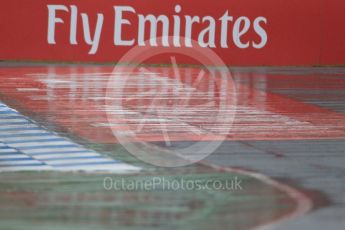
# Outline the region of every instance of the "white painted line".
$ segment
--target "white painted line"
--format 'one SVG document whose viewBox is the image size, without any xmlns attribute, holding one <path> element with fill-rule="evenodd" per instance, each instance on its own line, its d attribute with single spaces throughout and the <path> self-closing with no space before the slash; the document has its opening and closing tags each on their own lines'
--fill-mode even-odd
<svg viewBox="0 0 345 230">
<path fill-rule="evenodd" d="M 35 147 L 52 146 L 67 145 L 71 145 L 71 142 L 66 141 L 62 140 L 63 141 L 59 141 L 43 142 L 34 142 L 36 141 L 22 143 L 18 143 L 8 144 L 11 146 L 16 148 L 27 147 Z"/>
<path fill-rule="evenodd" d="M 0 118 L 1 120 L 6 119 L 23 119 L 27 120 L 21 116 L 19 116 L 15 114 L 0 114 Z"/>
<path fill-rule="evenodd" d="M 5 118 L 1 118 L 0 120 L 0 124 L 12 123 L 19 122 L 17 123 L 22 122 L 20 123 L 25 122 L 27 122 L 28 124 L 29 121 L 25 119 L 21 119 L 17 118 L 19 119 L 11 118 L 7 119 Z"/>
<path fill-rule="evenodd" d="M 109 162 L 118 163 L 113 160 L 104 158 L 94 159 L 90 159 L 87 158 L 83 159 L 77 159 L 75 160 L 71 159 L 59 160 L 55 160 L 47 161 L 49 165 L 53 165 L 52 166 L 60 164 L 65 164 L 70 165 L 75 164 L 92 163 L 105 162 Z"/>
<path fill-rule="evenodd" d="M 47 135 L 51 134 L 44 130 L 40 130 L 36 129 L 38 130 L 14 130 L 6 131 L 6 137 L 15 136 L 15 135 L 32 134 L 47 134 Z M 1 136 L 5 136 L 1 134 L 4 134 L 0 132 L 0 136 Z M 0 138 L 1 141 L 1 137 Z"/>
<path fill-rule="evenodd" d="M 39 171 L 43 170 L 66 171 L 84 171 L 88 172 L 99 171 L 107 171 L 117 173 L 138 172 L 140 168 L 114 160 L 108 157 L 86 149 L 79 145 L 74 143 L 66 138 L 62 138 L 58 134 L 51 132 L 45 130 L 17 112 L 0 103 L 0 111 L 2 111 L 0 122 L 0 172 L 11 171 Z"/>
<path fill-rule="evenodd" d="M 78 147 L 71 147 L 69 148 L 41 148 L 26 150 L 22 152 L 26 152 L 25 153 L 30 155 L 33 154 L 37 154 L 53 152 L 60 152 L 77 151 L 82 149 Z"/>
<path fill-rule="evenodd" d="M 3 160 L 5 161 L 0 161 L 0 167 L 3 166 L 11 166 L 22 165 L 37 164 L 41 164 L 41 162 L 34 160 L 12 160 L 14 161 L 10 160 Z"/>
<path fill-rule="evenodd" d="M 26 124 L 20 125 L 16 124 L 10 125 L 1 125 L 0 128 L 0 132 L 1 130 L 12 129 L 22 129 L 27 128 L 25 129 L 32 128 L 37 128 L 37 125 L 32 124 L 28 123 Z"/>
<path fill-rule="evenodd" d="M 26 91 L 30 92 L 34 91 L 38 91 L 41 89 L 35 88 L 17 88 L 17 91 L 22 92 L 26 92 Z"/>
<path fill-rule="evenodd" d="M 0 155 L 0 160 L 5 159 L 9 159 L 24 158 L 31 158 L 27 156 L 22 154 L 12 154 L 14 155 L 10 154 L 12 155 Z"/>
<path fill-rule="evenodd" d="M 9 148 L 5 148 L 7 149 L 0 149 L 0 153 L 10 153 L 17 152 L 17 150 Z"/>
<path fill-rule="evenodd" d="M 311 199 L 303 193 L 294 188 L 284 184 L 269 177 L 263 174 L 243 169 L 228 167 L 224 167 L 208 163 L 203 160 L 202 164 L 209 167 L 219 170 L 231 173 L 236 173 L 240 174 L 254 178 L 281 191 L 285 193 L 295 201 L 297 205 L 296 205 L 295 209 L 290 212 L 289 213 L 277 218 L 270 222 L 262 224 L 251 229 L 253 230 L 267 230 L 272 229 L 277 227 L 277 225 L 283 222 L 294 219 L 307 213 L 312 209 L 313 203 Z"/>
<path fill-rule="evenodd" d="M 51 135 L 47 135 L 49 136 L 36 136 L 20 137 L 21 138 L 15 137 L 5 137 L 0 139 L 6 142 L 9 142 L 18 141 L 18 139 L 21 141 L 25 142 L 28 141 L 34 141 L 54 139 L 58 137 Z M 65 140 L 63 139 L 61 138 L 61 140 Z"/>
<path fill-rule="evenodd" d="M 99 156 L 99 154 L 92 152 L 88 152 L 90 153 L 77 153 L 73 154 L 67 153 L 69 154 L 56 154 L 38 155 L 34 156 L 35 158 L 43 161 L 49 161 L 49 159 L 60 158 L 65 158 L 82 157 L 94 157 Z"/>
</svg>

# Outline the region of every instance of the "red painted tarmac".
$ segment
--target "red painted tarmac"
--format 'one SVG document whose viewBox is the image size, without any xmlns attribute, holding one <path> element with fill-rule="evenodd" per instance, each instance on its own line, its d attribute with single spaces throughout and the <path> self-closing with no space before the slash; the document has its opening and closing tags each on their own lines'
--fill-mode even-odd
<svg viewBox="0 0 345 230">
<path fill-rule="evenodd" d="M 298 87 L 308 91 L 327 89 L 332 90 L 344 90 L 345 86 L 341 78 L 334 80 L 321 75 L 304 75 L 302 81 L 299 75 L 288 76 L 284 74 L 276 74 L 256 75 L 244 73 L 234 73 L 233 77 L 235 84 L 236 92 L 232 92 L 227 96 L 236 98 L 236 112 L 234 121 L 228 133 L 218 130 L 214 132 L 210 128 L 201 134 L 197 134 L 193 131 L 187 130 L 183 122 L 187 122 L 192 128 L 205 123 L 217 113 L 217 96 L 221 91 L 217 84 L 211 85 L 209 74 L 198 80 L 199 69 L 187 68 L 181 68 L 180 70 L 185 79 L 181 81 L 189 81 L 193 84 L 198 81 L 197 92 L 189 95 L 189 102 L 178 109 L 181 103 L 181 93 L 177 98 L 172 94 L 168 94 L 159 102 L 164 104 L 165 111 L 164 118 L 168 119 L 174 109 L 183 110 L 198 104 L 207 113 L 201 114 L 196 111 L 186 111 L 189 120 L 172 121 L 166 126 L 171 140 L 215 140 L 219 139 L 218 135 L 226 135 L 227 140 L 292 140 L 315 139 L 345 139 L 345 115 L 334 110 L 308 103 L 280 93 L 271 92 L 270 88 L 281 86 L 294 88 Z M 94 67 L 63 67 L 52 66 L 48 67 L 0 68 L 0 90 L 3 98 L 7 99 L 9 105 L 12 105 L 25 113 L 38 115 L 40 120 L 62 127 L 77 136 L 93 142 L 102 143 L 112 143 L 117 142 L 110 128 L 126 131 L 138 128 L 144 117 L 113 115 L 109 118 L 106 113 L 108 100 L 106 90 L 113 68 L 100 66 Z M 140 95 L 140 85 L 144 79 L 138 79 L 130 83 L 132 88 L 126 87 L 122 92 L 129 102 L 123 107 L 127 111 L 143 113 L 137 105 L 148 106 L 157 96 L 153 94 Z M 172 74 L 173 70 L 168 68 L 146 67 L 147 70 L 155 73 L 155 77 L 146 81 L 146 86 L 141 89 L 145 91 L 162 90 L 156 87 L 162 87 L 160 79 Z M 135 137 L 139 140 L 152 141 L 160 141 L 164 139 L 162 134 L 157 128 L 160 124 L 156 122 L 146 122 L 142 131 Z M 176 86 L 172 84 L 167 89 L 172 90 Z M 190 116 L 194 116 L 191 124 Z M 311 82 L 318 82 L 317 86 Z M 133 90 L 134 83 L 135 92 L 127 90 Z"/>
</svg>

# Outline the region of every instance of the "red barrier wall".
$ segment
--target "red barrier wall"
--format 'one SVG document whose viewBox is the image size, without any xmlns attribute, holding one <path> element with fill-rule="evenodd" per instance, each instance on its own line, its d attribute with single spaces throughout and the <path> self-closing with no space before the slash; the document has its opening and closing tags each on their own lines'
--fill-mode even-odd
<svg viewBox="0 0 345 230">
<path fill-rule="evenodd" d="M 331 1 L 323 0 L 321 6 L 322 17 L 321 24 L 321 34 L 320 57 L 320 64 L 325 65 L 345 65 L 345 5 L 345 1 L 341 0 L 333 0 Z"/>
<path fill-rule="evenodd" d="M 208 0 L 197 1 L 185 0 L 120 0 L 116 1 L 106 0 L 85 0 L 81 1 L 73 0 L 10 0 L 2 3 L 0 10 L 0 60 L 39 60 L 60 61 L 111 62 L 119 60 L 132 46 L 122 46 L 114 44 L 115 11 L 113 6 L 131 6 L 137 13 L 123 12 L 123 19 L 129 20 L 132 25 L 122 25 L 122 33 L 123 39 L 133 39 L 138 40 L 138 13 L 146 16 L 150 14 L 157 16 L 166 15 L 169 20 L 169 35 L 173 35 L 174 14 L 179 16 L 181 21 L 181 36 L 185 35 L 185 15 L 205 17 L 210 15 L 215 21 L 215 47 L 211 48 L 229 65 L 287 65 L 345 65 L 345 30 L 343 26 L 345 22 L 345 2 L 341 0 L 288 0 L 218 0 L 214 1 Z M 98 48 L 94 54 L 89 54 L 91 46 L 85 42 L 81 13 L 86 13 L 88 17 L 91 36 L 95 32 L 97 13 L 103 15 L 103 20 Z M 65 5 L 69 11 L 56 10 L 56 18 L 64 21 L 64 23 L 55 23 L 55 44 L 48 44 L 48 5 Z M 236 20 L 243 16 L 249 20 L 250 25 L 248 29 L 239 39 L 242 44 L 249 44 L 249 48 L 240 48 L 235 43 L 233 33 Z M 76 40 L 78 44 L 71 44 L 70 36 L 71 5 L 75 5 L 77 9 L 77 33 Z M 219 19 L 227 12 L 234 19 L 227 21 L 228 33 L 227 48 L 221 46 L 222 23 Z M 262 48 L 254 48 L 252 43 L 258 44 L 263 41 L 263 34 L 256 31 L 253 24 L 258 17 L 264 18 L 265 22 L 261 21 L 260 27 L 267 35 L 267 41 Z M 192 28 L 192 38 L 197 40 L 200 33 L 209 25 L 208 21 L 201 23 L 195 23 Z M 182 7 L 181 12 L 175 13 L 175 7 L 178 3 Z M 241 22 L 238 31 L 244 30 L 244 21 Z M 145 27 L 146 36 L 150 33 L 150 27 Z M 167 62 L 163 58 L 151 62 Z M 158 34 L 162 34 L 162 28 L 158 26 Z"/>
</svg>

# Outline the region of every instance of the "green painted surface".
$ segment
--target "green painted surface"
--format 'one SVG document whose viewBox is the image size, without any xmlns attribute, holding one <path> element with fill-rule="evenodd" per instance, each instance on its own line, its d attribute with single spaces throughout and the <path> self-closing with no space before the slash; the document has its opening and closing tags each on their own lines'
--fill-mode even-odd
<svg viewBox="0 0 345 230">
<path fill-rule="evenodd" d="M 294 204 L 285 194 L 263 184 L 255 179 L 240 175 L 214 171 L 203 167 L 198 166 L 181 169 L 162 170 L 158 173 L 145 171 L 137 175 L 122 175 L 42 172 L 43 173 L 10 173 L 0 174 L 0 229 L 47 229 L 51 230 L 60 229 L 197 229 L 246 229 L 271 220 L 290 211 Z M 215 181 L 224 188 L 227 182 L 236 181 L 241 181 L 241 189 L 229 186 L 225 189 L 216 188 L 212 185 Z M 158 179 L 166 181 L 162 183 L 156 183 L 156 187 L 141 187 L 133 188 L 133 182 L 143 186 Z M 187 181 L 199 182 L 203 189 L 182 187 Z M 119 183 L 117 189 L 108 182 L 106 189 L 104 185 L 104 178 L 115 183 Z M 170 184 L 170 189 L 162 186 Z M 175 183 L 179 183 L 178 188 Z"/>
</svg>

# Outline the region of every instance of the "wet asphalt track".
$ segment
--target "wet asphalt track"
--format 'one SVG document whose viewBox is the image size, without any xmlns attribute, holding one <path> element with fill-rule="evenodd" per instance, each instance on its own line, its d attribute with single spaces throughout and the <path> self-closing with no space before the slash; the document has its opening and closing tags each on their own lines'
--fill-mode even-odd
<svg viewBox="0 0 345 230">
<path fill-rule="evenodd" d="M 233 76 L 238 88 L 238 102 L 241 109 L 226 140 L 216 152 L 207 158 L 206 162 L 225 167 L 238 167 L 256 171 L 277 179 L 304 192 L 313 202 L 314 209 L 306 214 L 275 226 L 275 229 L 342 229 L 345 224 L 344 220 L 345 206 L 344 202 L 345 144 L 344 106 L 345 102 L 345 71 L 341 68 L 256 68 L 248 69 L 233 69 Z M 48 68 L 21 68 L 1 69 L 1 100 L 49 128 L 73 137 L 79 142 L 105 152 L 113 145 L 113 136 L 107 127 L 100 125 L 105 122 L 103 113 L 96 109 L 101 105 L 94 97 L 102 95 L 104 85 L 94 77 L 91 81 L 85 81 L 77 73 L 106 72 L 112 69 L 107 67 L 63 67 L 52 66 Z M 180 137 L 175 129 L 175 139 L 173 143 L 176 147 L 188 144 L 185 136 Z M 250 215 L 248 210 L 241 213 L 242 218 Z M 84 115 L 86 111 L 90 112 L 88 116 Z M 141 137 L 145 139 L 150 133 Z M 158 137 L 150 141 L 158 141 Z M 50 82 L 43 82 L 49 78 Z M 251 206 L 249 202 L 244 205 Z"/>
</svg>

